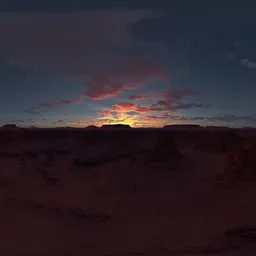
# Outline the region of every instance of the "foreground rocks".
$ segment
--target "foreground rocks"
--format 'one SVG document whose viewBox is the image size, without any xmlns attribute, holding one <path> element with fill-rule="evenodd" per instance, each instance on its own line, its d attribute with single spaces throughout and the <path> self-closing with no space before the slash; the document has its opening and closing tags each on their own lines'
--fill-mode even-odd
<svg viewBox="0 0 256 256">
<path fill-rule="evenodd" d="M 239 147 L 233 149 L 228 155 L 228 166 L 227 170 L 228 174 L 232 176 L 235 180 L 240 181 L 256 181 L 256 137 L 247 137 Z"/>
<path fill-rule="evenodd" d="M 148 164 L 155 164 L 160 165 L 163 167 L 167 167 L 167 169 L 176 167 L 176 165 L 180 162 L 183 157 L 181 153 L 178 149 L 175 142 L 171 137 L 167 135 L 168 136 L 162 136 L 157 139 L 153 150 L 149 152 L 148 152 L 147 156 L 145 160 Z"/>
<path fill-rule="evenodd" d="M 240 146 L 243 140 L 242 139 L 236 132 L 232 132 L 228 131 L 229 132 L 208 132 L 203 134 L 202 137 L 197 140 L 194 145 L 194 149 L 202 151 L 207 151 L 217 153 L 223 153 L 227 152 L 231 150 L 235 147 Z"/>
</svg>

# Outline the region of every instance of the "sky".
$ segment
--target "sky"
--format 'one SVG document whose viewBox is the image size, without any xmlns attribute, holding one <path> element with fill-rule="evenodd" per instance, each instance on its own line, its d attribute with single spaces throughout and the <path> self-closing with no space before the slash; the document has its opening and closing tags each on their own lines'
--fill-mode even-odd
<svg viewBox="0 0 256 256">
<path fill-rule="evenodd" d="M 256 127 L 256 20 L 255 13 L 256 1 L 231 1 L 175 0 L 171 1 L 161 0 L 143 0 L 139 1 L 105 0 L 84 1 L 78 0 L 0 0 L 0 126 L 10 122 L 23 127 L 35 126 L 40 127 L 84 127 L 90 125 L 114 124 L 118 123 L 127 124 L 133 127 L 161 127 L 168 124 L 193 124 L 238 127 Z"/>
</svg>

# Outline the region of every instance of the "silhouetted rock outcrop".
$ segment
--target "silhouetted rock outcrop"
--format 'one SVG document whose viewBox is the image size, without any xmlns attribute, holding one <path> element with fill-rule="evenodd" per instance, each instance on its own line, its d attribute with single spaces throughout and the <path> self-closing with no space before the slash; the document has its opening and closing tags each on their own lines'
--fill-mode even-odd
<svg viewBox="0 0 256 256">
<path fill-rule="evenodd" d="M 24 130 L 18 127 L 14 124 L 6 124 L 0 128 L 0 142 L 3 143 L 8 143 L 23 140 L 24 134 Z"/>
<path fill-rule="evenodd" d="M 14 124 L 6 124 L 2 126 L 2 128 L 9 129 L 20 129 Z"/>
<path fill-rule="evenodd" d="M 102 125 L 101 128 L 131 128 L 130 125 L 122 124 L 111 124 L 107 125 Z"/>
<path fill-rule="evenodd" d="M 85 128 L 91 129 L 95 129 L 100 128 L 94 125 L 90 125 Z"/>
</svg>

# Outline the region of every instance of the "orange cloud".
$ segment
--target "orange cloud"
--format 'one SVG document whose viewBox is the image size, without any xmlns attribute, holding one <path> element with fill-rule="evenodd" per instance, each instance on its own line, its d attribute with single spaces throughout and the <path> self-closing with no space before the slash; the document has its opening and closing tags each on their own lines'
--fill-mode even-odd
<svg viewBox="0 0 256 256">
<path fill-rule="evenodd" d="M 129 110 L 134 109 L 135 105 L 130 103 L 117 103 L 114 105 L 123 110 Z"/>
<path fill-rule="evenodd" d="M 98 118 L 105 122 L 109 123 L 118 122 L 124 122 L 135 125 L 139 126 L 143 124 L 148 124 L 154 122 L 154 126 L 162 124 L 170 119 L 179 120 L 179 118 L 174 116 L 174 112 L 181 109 L 185 109 L 206 107 L 207 105 L 199 103 L 183 103 L 182 99 L 187 96 L 191 96 L 196 94 L 196 92 L 189 90 L 183 90 L 173 89 L 166 92 L 159 92 L 155 93 L 155 96 L 161 96 L 162 99 L 159 99 L 156 103 L 149 105 L 139 105 L 134 103 L 128 102 L 118 102 L 114 104 L 112 108 L 102 108 L 103 111 L 98 113 Z M 153 95 L 153 92 L 147 95 Z M 169 114 L 172 113 L 172 115 Z"/>
<path fill-rule="evenodd" d="M 142 113 L 146 112 L 151 111 L 151 109 L 145 106 L 138 106 L 134 104 L 130 103 L 117 103 L 114 105 L 118 108 L 110 108 L 109 111 L 114 112 L 120 113 L 121 112 L 133 112 Z"/>
</svg>

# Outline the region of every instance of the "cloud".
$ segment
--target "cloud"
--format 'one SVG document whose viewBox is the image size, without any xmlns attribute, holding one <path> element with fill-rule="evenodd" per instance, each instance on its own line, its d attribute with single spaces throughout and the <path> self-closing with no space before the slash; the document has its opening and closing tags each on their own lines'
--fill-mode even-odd
<svg viewBox="0 0 256 256">
<path fill-rule="evenodd" d="M 150 115 L 145 117 L 148 119 L 153 120 L 164 120 L 170 118 L 167 116 L 158 116 Z"/>
<path fill-rule="evenodd" d="M 120 102 L 122 103 L 118 103 L 114 104 L 114 107 L 108 108 L 104 108 L 104 111 L 112 113 L 127 113 L 132 112 L 139 113 L 143 113 L 151 111 L 149 107 L 145 106 L 141 106 L 134 104 L 126 102 Z"/>
<path fill-rule="evenodd" d="M 89 119 L 85 122 L 86 121 L 80 121 L 79 126 L 87 124 L 87 125 L 94 124 L 100 126 L 103 124 L 126 123 L 134 127 L 161 127 L 166 124 L 171 123 L 197 123 L 203 125 L 220 125 L 230 125 L 232 126 L 242 122 L 243 123 L 249 122 L 256 121 L 256 116 L 242 116 L 230 114 L 211 116 L 194 116 L 178 115 L 172 114 L 168 112 L 157 112 L 154 114 L 149 114 L 149 112 L 139 113 L 133 111 L 128 111 L 137 107 L 134 105 L 129 105 L 129 103 L 119 103 L 116 112 L 111 112 L 107 110 L 97 113 L 99 115 L 94 118 Z"/>
<path fill-rule="evenodd" d="M 182 90 L 176 89 L 171 89 L 173 90 L 169 90 L 164 93 L 163 94 L 163 99 L 158 100 L 156 103 L 152 104 L 152 105 L 150 109 L 154 111 L 175 111 L 183 109 L 199 108 L 203 108 L 208 107 L 210 106 L 206 104 L 196 103 L 183 103 L 182 100 L 187 97 L 197 95 L 198 93 L 194 91 L 190 90 L 180 89 Z"/>
<path fill-rule="evenodd" d="M 130 95 L 127 99 L 132 101 L 133 100 L 143 100 L 159 97 L 161 97 L 166 93 L 162 92 L 156 92 L 153 91 L 149 92 L 141 94 L 136 94 Z M 164 73 L 162 79 L 167 79 L 167 78 L 168 77 L 164 78 Z M 170 82 L 168 81 L 166 82 L 168 83 Z M 163 81 L 165 82 L 164 80 Z"/>
<path fill-rule="evenodd" d="M 43 107 L 52 108 L 64 106 L 70 105 L 77 104 L 83 101 L 84 98 L 82 96 L 81 98 L 69 100 L 62 100 L 50 103 L 42 103 L 37 107 Z"/>
<path fill-rule="evenodd" d="M 157 95 L 162 97 L 163 99 L 158 100 L 155 104 L 142 105 L 129 102 L 119 102 L 115 104 L 114 103 L 114 107 L 108 108 L 104 108 L 104 111 L 114 113 L 126 113 L 133 112 L 141 114 L 157 112 L 173 112 L 173 111 L 189 109 L 194 108 L 204 108 L 209 106 L 207 104 L 197 103 L 183 103 L 181 100 L 187 96 L 196 95 L 197 93 L 193 91 L 189 90 L 185 90 L 174 89 L 164 92 L 160 93 L 156 93 Z M 150 116 L 154 116 L 152 115 L 147 115 Z"/>
<path fill-rule="evenodd" d="M 131 57 L 106 68 L 96 68 L 93 70 L 89 70 L 81 71 L 80 74 L 87 76 L 88 82 L 86 83 L 87 91 L 84 95 L 86 97 L 95 100 L 100 100 L 115 96 L 119 94 L 125 90 L 134 90 L 143 85 L 149 82 L 157 80 L 167 80 L 167 74 L 164 68 L 160 64 L 149 59 L 145 57 Z"/>
<path fill-rule="evenodd" d="M 111 108 L 110 111 L 113 112 L 130 112 L 143 113 L 153 111 L 149 108 L 151 107 L 143 106 L 141 106 L 129 103 L 117 103 L 114 105 L 118 108 Z"/>
<path fill-rule="evenodd" d="M 103 100 L 117 95 L 126 90 L 134 90 L 148 82 L 156 80 L 163 80 L 168 79 L 165 70 L 157 63 L 151 61 L 145 58 L 139 57 L 134 58 L 130 58 L 115 66 L 101 69 L 94 69 L 86 71 L 80 71 L 78 75 L 87 77 L 85 84 L 86 86 L 86 92 L 80 95 L 80 97 L 76 99 L 70 99 L 47 103 L 41 103 L 37 106 L 32 108 L 34 110 L 39 109 L 43 107 L 49 108 L 53 108 L 81 103 L 87 98 L 93 100 Z M 30 112 L 31 115 L 36 113 Z"/>
<path fill-rule="evenodd" d="M 232 45 L 236 48 L 237 48 L 241 46 L 242 44 L 240 42 L 236 42 Z"/>
<path fill-rule="evenodd" d="M 52 121 L 52 124 L 59 125 L 64 125 L 70 123 L 70 121 L 68 120 L 58 119 L 60 120 L 56 120 Z"/>
<path fill-rule="evenodd" d="M 172 89 L 167 91 L 162 94 L 163 98 L 164 99 L 158 100 L 154 105 L 153 103 L 152 107 L 160 107 L 158 106 L 165 107 L 166 109 L 170 109 L 175 107 L 175 104 L 183 105 L 180 102 L 183 98 L 196 95 L 199 94 L 196 92 L 191 90 L 179 89 L 174 88 Z"/>
<path fill-rule="evenodd" d="M 241 64 L 246 66 L 247 67 L 252 69 L 256 69 L 256 63 L 251 61 L 247 59 L 242 59 L 241 62 Z"/>
<path fill-rule="evenodd" d="M 40 115 L 41 113 L 37 111 L 37 108 L 33 107 L 30 108 L 23 111 L 26 112 L 24 113 L 36 115 Z"/>
<path fill-rule="evenodd" d="M 63 100 L 47 103 L 41 103 L 36 106 L 32 107 L 23 111 L 26 112 L 24 113 L 38 115 L 42 113 L 38 111 L 43 109 L 41 108 L 47 108 L 49 109 L 61 107 L 70 105 L 77 104 L 81 103 L 84 99 L 84 97 L 82 97 L 75 99 Z"/>
<path fill-rule="evenodd" d="M 170 116 L 169 118 L 175 121 L 185 121 L 183 122 L 192 121 L 201 121 L 206 119 L 205 117 L 201 117 L 197 116 L 196 117 L 190 116 L 192 117 L 188 116 L 181 116 L 173 115 L 175 116 Z"/>
<path fill-rule="evenodd" d="M 184 98 L 184 97 L 193 96 L 198 94 L 198 92 L 188 89 L 177 89 L 173 88 L 173 89 L 166 91 L 164 95 L 165 99 L 169 101 L 178 101 Z"/>
<path fill-rule="evenodd" d="M 228 114 L 212 116 L 189 116 L 173 115 L 168 113 L 164 113 L 164 114 L 159 116 L 151 115 L 146 116 L 147 119 L 158 120 L 164 120 L 168 119 L 170 121 L 182 121 L 186 122 L 191 121 L 198 121 L 211 122 L 218 123 L 222 122 L 227 123 L 233 123 L 239 121 L 247 122 L 250 121 L 256 121 L 256 116 L 251 115 L 247 115 L 241 116 L 232 114 Z"/>
<path fill-rule="evenodd" d="M 43 14 L 23 14 L 1 13 L 0 18 L 0 32 L 1 36 L 0 49 L 1 56 L 6 56 L 13 64 L 24 65 L 31 67 L 54 66 L 65 68 L 75 68 L 82 67 L 87 64 L 100 53 L 107 50 L 111 51 L 126 47 L 132 44 L 132 37 L 126 28 L 130 24 L 134 23 L 143 18 L 152 16 L 153 14 L 147 11 L 124 11 L 85 11 L 81 13 Z"/>
<path fill-rule="evenodd" d="M 103 112 L 98 112 L 97 115 L 101 118 L 110 118 L 108 119 L 112 118 L 113 118 L 113 117 L 112 113 L 105 111 L 101 111 Z"/>
<path fill-rule="evenodd" d="M 234 59 L 237 58 L 233 55 L 235 54 L 229 53 L 227 53 L 227 57 Z"/>
<path fill-rule="evenodd" d="M 145 106 L 135 106 L 137 107 L 133 110 L 136 112 L 141 113 L 150 112 L 151 110 L 151 109 Z"/>
<path fill-rule="evenodd" d="M 20 0 L 2 0 L 0 3 L 0 8 L 2 12 L 27 12 L 25 13 L 34 12 L 50 13 L 57 12 L 55 13 L 64 12 L 74 12 L 91 9 L 91 10 L 114 9 L 141 9 L 145 8 L 145 3 L 140 1 L 121 1 L 111 0 L 105 1 L 99 0 L 91 1 L 71 0 L 73 1 L 63 0 L 55 0 L 54 2 L 51 0 L 39 0 L 35 2 L 34 0 L 28 0 L 20 2 Z M 152 1 L 148 1 L 147 4 L 147 8 L 157 9 L 161 9 L 166 10 L 166 8 L 177 7 L 177 3 L 172 3 L 168 1 L 157 1 L 159 2 Z"/>
<path fill-rule="evenodd" d="M 114 105 L 121 109 L 126 110 L 128 109 L 129 110 L 134 108 L 136 106 L 134 104 L 128 103 L 117 103 Z"/>
<path fill-rule="evenodd" d="M 178 104 L 174 106 L 173 105 L 173 110 L 189 109 L 194 108 L 206 108 L 210 106 L 208 104 L 204 104 L 190 103 L 185 104 L 181 103 L 182 104 Z"/>
<path fill-rule="evenodd" d="M 8 61 L 8 65 L 15 67 L 21 67 L 26 69 L 39 70 L 43 69 L 54 71 L 69 77 L 78 77 L 83 81 L 85 88 L 84 93 L 76 100 L 70 99 L 53 102 L 40 104 L 39 108 L 44 107 L 51 108 L 76 104 L 86 98 L 94 100 L 103 100 L 117 95 L 126 90 L 134 90 L 143 85 L 152 81 L 168 79 L 166 72 L 162 66 L 152 58 L 152 50 L 160 48 L 160 46 L 151 44 L 143 50 L 141 43 L 134 39 L 129 29 L 132 24 L 137 22 L 142 19 L 149 17 L 155 17 L 160 15 L 151 11 L 139 10 L 106 10 L 104 11 L 89 10 L 78 13 L 0 13 L 0 32 L 1 36 L 0 45 L 0 54 L 4 59 Z M 38 105 L 24 112 L 35 114 L 32 109 L 37 109 Z"/>
<path fill-rule="evenodd" d="M 240 116 L 232 114 L 225 114 L 223 115 L 219 115 L 207 118 L 208 121 L 217 122 L 226 122 L 231 123 L 237 121 L 247 121 L 245 122 L 252 121 L 256 121 L 256 116 L 252 115 L 246 115 Z"/>
<path fill-rule="evenodd" d="M 135 94 L 130 96 L 129 95 L 128 100 L 143 100 L 146 98 L 144 96 L 137 94 Z"/>
<path fill-rule="evenodd" d="M 121 83 L 105 85 L 104 84 L 94 83 L 95 84 L 91 84 L 87 85 L 87 92 L 82 95 L 85 97 L 94 100 L 103 100 L 108 98 L 113 97 L 119 94 L 125 90 L 135 90 L 140 85 L 133 85 Z"/>
<path fill-rule="evenodd" d="M 240 63 L 241 64 L 247 67 L 248 68 L 252 69 L 256 69 L 256 62 L 250 61 L 250 60 L 246 58 L 242 59 L 237 58 L 234 54 L 230 53 L 229 53 L 226 55 L 230 58 L 238 60 Z"/>
<path fill-rule="evenodd" d="M 164 113 L 163 115 L 158 116 L 152 115 L 146 116 L 147 119 L 154 120 L 161 120 L 178 121 L 185 121 L 183 122 L 190 121 L 198 121 L 205 120 L 205 117 L 198 117 L 188 116 L 184 116 L 172 115 L 168 113 Z"/>
</svg>

